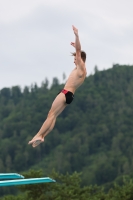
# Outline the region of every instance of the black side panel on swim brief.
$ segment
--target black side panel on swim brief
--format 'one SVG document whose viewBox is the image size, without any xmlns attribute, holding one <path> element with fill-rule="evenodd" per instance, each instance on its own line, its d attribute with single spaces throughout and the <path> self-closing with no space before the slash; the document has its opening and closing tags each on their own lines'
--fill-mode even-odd
<svg viewBox="0 0 133 200">
<path fill-rule="evenodd" d="M 73 101 L 74 97 L 74 94 L 71 92 L 69 91 L 65 94 L 66 98 L 66 103 L 69 104 Z"/>
</svg>

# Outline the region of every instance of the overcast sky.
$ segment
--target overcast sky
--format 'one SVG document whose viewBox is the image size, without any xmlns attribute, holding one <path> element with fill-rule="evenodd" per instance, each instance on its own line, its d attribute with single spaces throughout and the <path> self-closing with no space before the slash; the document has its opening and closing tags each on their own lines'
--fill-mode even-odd
<svg viewBox="0 0 133 200">
<path fill-rule="evenodd" d="M 51 83 L 53 77 L 57 77 L 61 83 L 63 80 L 63 72 L 68 76 L 74 66 L 73 59 L 69 54 L 75 49 L 69 44 L 75 40 L 72 28 L 72 24 L 78 28 L 82 49 L 86 51 L 87 55 L 87 65 L 88 75 L 93 73 L 95 65 L 97 65 L 99 70 L 110 68 L 116 63 L 133 65 L 133 0 L 55 0 L 0 0 L 0 89 L 13 86 L 18 85 L 22 88 L 29 85 L 37 83 L 39 87 L 46 77 Z"/>
</svg>

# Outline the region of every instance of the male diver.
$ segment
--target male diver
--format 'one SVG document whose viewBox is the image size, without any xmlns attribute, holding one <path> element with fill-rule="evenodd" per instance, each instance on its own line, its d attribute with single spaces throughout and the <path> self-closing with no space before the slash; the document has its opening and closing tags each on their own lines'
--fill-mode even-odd
<svg viewBox="0 0 133 200">
<path fill-rule="evenodd" d="M 39 131 L 28 144 L 32 144 L 33 147 L 35 147 L 39 145 L 40 143 L 44 142 L 44 139 L 48 133 L 52 131 L 55 125 L 56 119 L 59 114 L 64 110 L 66 106 L 72 102 L 74 98 L 74 94 L 76 90 L 84 81 L 87 73 L 85 64 L 86 58 L 86 53 L 83 51 L 81 51 L 81 46 L 78 33 L 78 29 L 76 27 L 72 26 L 74 34 L 75 34 L 75 43 L 71 41 L 71 45 L 75 48 L 75 52 L 71 55 L 75 57 L 74 58 L 75 67 L 70 74 L 66 83 L 64 87 L 61 91 L 56 97 L 53 103 L 52 104 L 50 111 L 48 113 L 47 117 Z"/>
</svg>

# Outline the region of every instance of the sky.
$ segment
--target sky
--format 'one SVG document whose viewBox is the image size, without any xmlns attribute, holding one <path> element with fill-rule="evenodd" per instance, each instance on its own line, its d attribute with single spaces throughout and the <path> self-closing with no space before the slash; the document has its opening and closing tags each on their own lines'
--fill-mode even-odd
<svg viewBox="0 0 133 200">
<path fill-rule="evenodd" d="M 110 68 L 115 64 L 122 64 L 133 65 L 133 14 L 132 10 L 133 6 L 133 0 L 76 0 L 11 0 L 0 0 L 0 89 L 7 87 L 20 86 L 22 89 L 26 86 L 30 86 L 36 83 L 39 87 L 46 78 L 47 78 L 51 84 L 54 77 L 58 78 L 59 82 L 63 83 L 63 74 L 65 74 L 67 78 L 74 67 L 73 57 L 69 55 L 75 50 L 69 43 L 76 41 L 72 28 L 73 24 L 78 30 L 82 49 L 87 53 L 87 59 L 86 64 L 88 76 L 94 72 L 94 67 L 97 66 L 99 70 L 102 70 Z"/>
</svg>

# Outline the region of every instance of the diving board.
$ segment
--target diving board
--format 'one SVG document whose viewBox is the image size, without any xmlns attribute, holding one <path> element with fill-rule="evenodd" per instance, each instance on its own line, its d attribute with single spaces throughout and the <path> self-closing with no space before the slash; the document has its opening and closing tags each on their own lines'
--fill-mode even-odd
<svg viewBox="0 0 133 200">
<path fill-rule="evenodd" d="M 11 179 L 21 179 L 25 177 L 21 175 L 16 173 L 0 173 L 0 178 L 1 180 L 8 179 L 8 180 Z"/>
<path fill-rule="evenodd" d="M 56 182 L 56 181 L 48 177 L 44 177 L 42 178 L 30 178 L 26 179 L 12 180 L 0 181 L 0 186 L 12 186 L 19 185 L 32 184 L 41 183 Z"/>
</svg>

